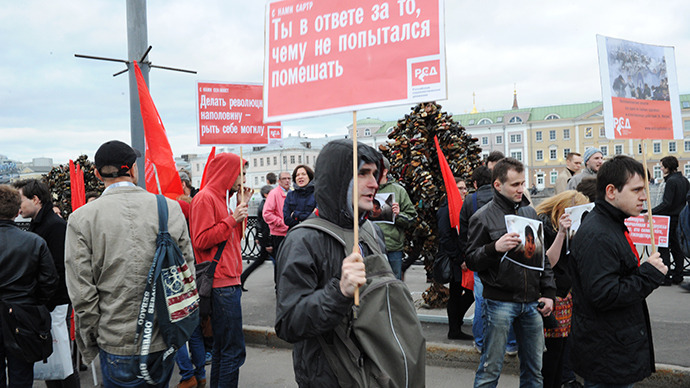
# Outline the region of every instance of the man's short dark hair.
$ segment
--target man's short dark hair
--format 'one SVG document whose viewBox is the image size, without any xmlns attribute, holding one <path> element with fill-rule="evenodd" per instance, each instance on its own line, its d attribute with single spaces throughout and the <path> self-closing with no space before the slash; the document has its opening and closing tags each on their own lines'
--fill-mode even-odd
<svg viewBox="0 0 690 388">
<path fill-rule="evenodd" d="M 296 180 L 296 176 L 298 169 L 302 168 L 305 169 L 310 181 L 313 181 L 314 177 L 314 172 L 309 166 L 305 165 L 298 165 L 293 171 L 292 175 L 292 179 L 294 183 Z"/>
<path fill-rule="evenodd" d="M 630 157 L 623 155 L 617 155 L 602 165 L 597 174 L 597 197 L 602 199 L 606 197 L 606 187 L 611 184 L 620 192 L 628 181 L 636 174 L 644 179 L 645 174 L 643 165 L 639 162 Z"/>
<path fill-rule="evenodd" d="M 49 189 L 47 185 L 43 182 L 36 179 L 27 179 L 13 183 L 14 187 L 18 190 L 21 190 L 23 195 L 31 200 L 36 195 L 41 202 L 42 206 L 48 206 L 52 207 L 52 197 Z"/>
<path fill-rule="evenodd" d="M 7 220 L 14 220 L 18 215 L 21 204 L 21 198 L 18 190 L 8 185 L 0 185 L 0 219 Z"/>
<path fill-rule="evenodd" d="M 577 184 L 576 190 L 581 193 L 588 197 L 590 202 L 595 202 L 597 197 L 597 178 L 593 176 L 590 176 L 583 178 L 581 182 Z"/>
<path fill-rule="evenodd" d="M 374 198 L 373 201 L 373 205 L 377 206 L 379 209 L 381 206 L 381 205 L 379 201 L 377 200 L 379 199 Z"/>
<path fill-rule="evenodd" d="M 666 156 L 661 159 L 661 163 L 665 168 L 669 170 L 669 173 L 676 172 L 678 168 L 679 164 L 678 159 L 674 156 Z"/>
<path fill-rule="evenodd" d="M 572 161 L 573 157 L 577 156 L 581 156 L 581 154 L 576 152 L 571 152 L 566 155 L 566 160 L 568 161 Z"/>
<path fill-rule="evenodd" d="M 488 156 L 486 160 L 486 164 L 488 164 L 488 162 L 497 162 L 505 158 L 505 156 L 502 152 L 498 151 L 492 151 Z"/>
<path fill-rule="evenodd" d="M 276 184 L 277 180 L 277 176 L 274 172 L 270 172 L 266 175 L 266 179 L 268 183 L 272 185 Z"/>
<path fill-rule="evenodd" d="M 85 199 L 87 203 L 89 199 L 92 198 L 96 199 L 100 197 L 100 195 L 98 192 L 94 191 L 90 191 L 85 193 Z"/>
<path fill-rule="evenodd" d="M 473 171 L 472 176 L 472 181 L 476 183 L 477 188 L 489 184 L 491 184 L 492 180 L 492 171 L 487 168 L 489 167 L 484 166 L 480 166 Z"/>
<path fill-rule="evenodd" d="M 513 170 L 519 173 L 523 172 L 524 168 L 523 164 L 515 158 L 508 157 L 502 159 L 494 166 L 492 174 L 492 182 L 499 180 L 500 183 L 505 183 L 507 179 L 508 171 Z"/>
</svg>

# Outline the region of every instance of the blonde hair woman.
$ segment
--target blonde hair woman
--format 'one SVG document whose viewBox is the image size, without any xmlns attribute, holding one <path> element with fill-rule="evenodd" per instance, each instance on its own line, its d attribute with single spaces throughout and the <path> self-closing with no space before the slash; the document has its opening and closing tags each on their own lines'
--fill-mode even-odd
<svg viewBox="0 0 690 388">
<path fill-rule="evenodd" d="M 564 358 L 564 351 L 570 328 L 572 313 L 571 279 L 569 275 L 568 262 L 565 240 L 569 229 L 572 223 L 568 214 L 564 213 L 566 208 L 585 204 L 589 202 L 588 198 L 581 193 L 573 190 L 568 190 L 544 200 L 536 209 L 538 217 L 543 223 L 546 254 L 553 270 L 557 288 L 553 315 L 556 321 L 545 330 L 545 344 L 547 349 L 543 356 L 542 374 L 545 388 L 556 387 L 561 387 L 561 380 Z"/>
</svg>

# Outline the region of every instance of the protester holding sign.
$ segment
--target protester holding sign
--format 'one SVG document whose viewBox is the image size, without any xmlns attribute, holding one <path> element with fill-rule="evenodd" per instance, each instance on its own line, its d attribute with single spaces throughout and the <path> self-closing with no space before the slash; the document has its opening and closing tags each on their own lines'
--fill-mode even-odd
<svg viewBox="0 0 690 388">
<path fill-rule="evenodd" d="M 521 375 L 521 386 L 541 386 L 543 382 L 541 373 L 544 342 L 542 315 L 546 316 L 551 313 L 556 289 L 551 268 L 548 262 L 544 263 L 544 271 L 533 270 L 503 259 L 504 255 L 521 243 L 518 233 L 507 233 L 505 216 L 511 214 L 533 219 L 537 218 L 535 210 L 529 206 L 529 201 L 523 197 L 525 177 L 523 164 L 514 158 L 504 158 L 493 167 L 493 200 L 469 219 L 469 246 L 466 257 L 466 262 L 469 269 L 477 272 L 484 286 L 484 347 L 474 382 L 475 387 L 495 385 L 500 376 L 509 329 L 513 327 L 517 336 Z M 543 307 L 539 307 L 539 302 L 543 302 Z"/>
</svg>

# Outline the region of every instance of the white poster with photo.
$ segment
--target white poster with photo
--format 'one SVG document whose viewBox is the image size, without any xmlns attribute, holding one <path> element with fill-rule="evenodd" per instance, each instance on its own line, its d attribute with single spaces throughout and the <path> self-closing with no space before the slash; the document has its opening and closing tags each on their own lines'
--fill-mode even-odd
<svg viewBox="0 0 690 388">
<path fill-rule="evenodd" d="M 395 220 L 395 215 L 393 214 L 392 207 L 395 202 L 395 193 L 376 193 L 373 203 L 373 210 L 370 212 L 369 221 L 376 222 L 394 224 Z"/>
<path fill-rule="evenodd" d="M 587 204 L 565 208 L 564 212 L 570 216 L 571 222 L 571 226 L 568 235 L 569 239 L 572 239 L 587 214 L 592 211 L 595 205 L 594 203 L 589 203 Z"/>
<path fill-rule="evenodd" d="M 518 233 L 520 236 L 521 244 L 506 253 L 501 260 L 507 259 L 523 267 L 534 270 L 543 271 L 545 254 L 542 222 L 538 220 L 512 215 L 506 215 L 505 220 L 507 229 L 507 233 Z"/>
</svg>

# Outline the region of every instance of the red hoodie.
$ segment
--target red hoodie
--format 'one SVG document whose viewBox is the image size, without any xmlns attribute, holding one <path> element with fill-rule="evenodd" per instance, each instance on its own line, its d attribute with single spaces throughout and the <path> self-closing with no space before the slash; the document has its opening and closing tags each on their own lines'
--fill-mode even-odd
<svg viewBox="0 0 690 388">
<path fill-rule="evenodd" d="M 236 181 L 240 171 L 240 157 L 230 153 L 220 153 L 206 167 L 206 186 L 194 196 L 191 206 L 190 226 L 192 243 L 197 263 L 212 260 L 216 253 L 220 243 L 228 240 L 215 272 L 213 287 L 216 288 L 239 285 L 242 268 L 241 244 L 242 224 L 236 222 L 226 203 L 226 191 L 230 190 Z"/>
</svg>

